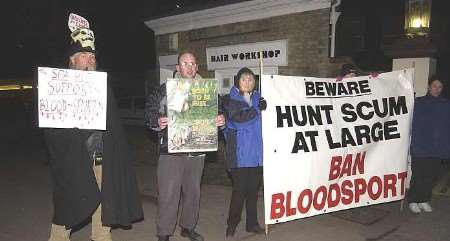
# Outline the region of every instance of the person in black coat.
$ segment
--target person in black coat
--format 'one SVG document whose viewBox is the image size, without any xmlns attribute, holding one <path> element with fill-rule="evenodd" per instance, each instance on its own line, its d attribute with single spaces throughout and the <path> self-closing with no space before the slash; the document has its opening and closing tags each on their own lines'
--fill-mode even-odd
<svg viewBox="0 0 450 241">
<path fill-rule="evenodd" d="M 431 202 L 433 182 L 439 167 L 441 160 L 450 158 L 450 101 L 442 96 L 443 82 L 438 76 L 432 76 L 429 81 L 429 90 L 426 96 L 419 97 L 415 99 L 414 109 L 411 133 L 411 144 L 410 148 L 411 158 L 411 167 L 412 173 L 410 186 L 407 197 L 409 204 L 409 208 L 413 213 L 428 212 L 432 212 L 432 208 L 429 202 Z"/>
<path fill-rule="evenodd" d="M 138 191 L 136 177 L 132 165 L 132 157 L 125 133 L 117 112 L 115 100 L 112 91 L 108 88 L 107 97 L 107 110 L 106 131 L 89 130 L 74 128 L 44 128 L 44 135 L 49 153 L 52 183 L 53 187 L 53 203 L 54 211 L 51 231 L 49 241 L 70 241 L 70 230 L 92 217 L 92 231 L 91 240 L 96 241 L 112 241 L 110 230 L 112 225 L 129 226 L 135 221 L 143 219 L 143 213 Z M 93 43 L 89 46 L 85 46 L 76 40 L 68 50 L 69 62 L 69 68 L 73 69 L 95 71 L 96 67 L 95 51 Z"/>
</svg>

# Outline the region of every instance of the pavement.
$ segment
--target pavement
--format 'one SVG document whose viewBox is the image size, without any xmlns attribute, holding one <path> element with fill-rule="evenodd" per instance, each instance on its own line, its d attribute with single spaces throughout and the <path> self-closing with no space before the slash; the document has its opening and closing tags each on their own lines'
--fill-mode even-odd
<svg viewBox="0 0 450 241">
<path fill-rule="evenodd" d="M 413 214 L 407 209 L 407 205 L 400 211 L 401 202 L 395 202 L 317 216 L 269 226 L 269 232 L 267 236 L 246 233 L 242 223 L 238 226 L 235 237 L 229 240 L 262 241 L 384 241 L 450 241 L 450 197 L 446 195 L 434 195 L 431 204 L 435 210 L 431 213 Z M 22 241 L 47 240 L 49 234 L 52 211 L 49 169 L 44 144 L 38 133 L 35 138 L 23 138 L 11 132 L 11 139 L 0 144 L 0 241 Z M 157 212 L 156 193 L 156 158 L 154 144 L 141 128 L 127 127 L 130 141 L 135 149 L 137 160 L 135 165 L 145 216 L 144 220 L 133 225 L 131 229 L 113 229 L 112 234 L 115 241 L 138 241 L 156 240 L 156 218 Z M 197 229 L 204 236 L 206 241 L 225 241 L 226 218 L 231 194 L 230 182 L 224 170 L 220 155 L 209 155 L 205 167 L 202 189 L 200 216 Z M 72 241 L 89 241 L 90 224 L 88 224 L 73 232 L 71 237 Z M 260 223 L 264 224 L 263 196 L 261 191 L 258 206 Z M 171 241 L 188 241 L 179 235 L 180 230 L 177 226 Z"/>
<path fill-rule="evenodd" d="M 431 204 L 435 211 L 431 213 L 414 214 L 409 211 L 407 204 L 400 201 L 382 204 L 317 216 L 269 226 L 269 232 L 267 236 L 250 234 L 245 232 L 245 225 L 238 226 L 235 238 L 227 240 L 241 240 L 258 241 L 262 240 L 283 241 L 377 241 L 450 241 L 450 196 L 446 195 L 434 195 Z M 206 240 L 217 241 L 225 240 L 225 232 L 227 213 L 232 188 L 228 185 L 211 185 L 204 182 L 202 188 L 201 209 L 198 229 L 205 236 Z M 157 192 L 155 179 L 156 165 L 145 164 L 137 167 L 137 174 L 140 185 L 141 192 L 148 202 L 156 203 Z M 204 178 L 211 179 L 211 176 L 216 176 L 218 163 L 206 163 Z M 263 194 L 261 191 L 258 206 L 259 220 L 260 224 L 264 224 Z M 179 236 L 179 228 L 171 240 L 180 241 L 187 240 Z M 150 227 L 152 235 L 156 231 L 154 226 Z M 151 220 L 155 217 L 155 213 L 151 213 Z M 150 217 L 146 215 L 146 223 Z"/>
</svg>

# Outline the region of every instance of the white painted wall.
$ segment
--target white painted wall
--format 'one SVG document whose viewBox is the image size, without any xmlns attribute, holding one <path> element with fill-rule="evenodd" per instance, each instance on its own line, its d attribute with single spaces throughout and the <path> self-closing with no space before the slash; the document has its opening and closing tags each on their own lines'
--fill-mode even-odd
<svg viewBox="0 0 450 241">
<path fill-rule="evenodd" d="M 167 78 L 173 78 L 173 73 L 176 69 L 176 67 L 178 60 L 178 55 L 168 55 L 166 56 L 159 56 L 158 58 L 160 70 L 160 84 L 162 84 L 166 82 L 167 80 Z"/>
<path fill-rule="evenodd" d="M 234 78 L 239 70 L 241 69 L 239 68 L 230 68 L 228 69 L 221 69 L 215 70 L 215 77 L 218 81 L 219 89 L 219 94 L 222 95 L 228 94 L 231 88 L 234 84 Z M 277 75 L 278 73 L 278 67 L 265 67 L 264 65 L 263 73 L 269 75 Z M 249 67 L 254 73 L 256 75 L 260 75 L 260 71 L 259 67 Z"/>
<path fill-rule="evenodd" d="M 423 58 L 407 58 L 393 59 L 393 65 L 392 70 L 399 70 L 409 68 L 415 68 L 414 75 L 414 89 L 417 96 L 422 96 L 426 95 L 428 87 L 428 78 L 436 72 L 436 60 L 432 58 L 427 57 Z"/>
</svg>

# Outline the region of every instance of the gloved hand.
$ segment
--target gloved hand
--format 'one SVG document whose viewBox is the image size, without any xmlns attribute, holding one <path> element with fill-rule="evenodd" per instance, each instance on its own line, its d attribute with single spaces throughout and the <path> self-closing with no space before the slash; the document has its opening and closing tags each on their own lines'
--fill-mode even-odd
<svg viewBox="0 0 450 241">
<path fill-rule="evenodd" d="M 259 104 L 259 108 L 261 111 L 266 109 L 267 108 L 267 104 L 266 100 L 262 97 L 260 97 Z"/>
</svg>

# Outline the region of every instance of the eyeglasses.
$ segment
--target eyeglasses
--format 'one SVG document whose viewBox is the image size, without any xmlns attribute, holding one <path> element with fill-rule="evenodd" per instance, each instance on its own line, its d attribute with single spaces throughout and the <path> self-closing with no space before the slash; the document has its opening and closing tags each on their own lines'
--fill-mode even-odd
<svg viewBox="0 0 450 241">
<path fill-rule="evenodd" d="M 191 68 L 197 65 L 196 63 L 190 62 L 183 62 L 179 64 L 183 67 L 187 67 Z"/>
</svg>

